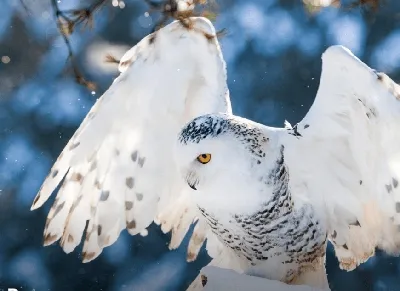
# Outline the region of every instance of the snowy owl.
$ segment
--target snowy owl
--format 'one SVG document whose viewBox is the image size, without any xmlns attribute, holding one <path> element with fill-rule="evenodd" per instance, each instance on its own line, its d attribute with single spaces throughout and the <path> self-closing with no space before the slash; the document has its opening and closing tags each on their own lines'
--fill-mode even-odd
<svg viewBox="0 0 400 291">
<path fill-rule="evenodd" d="M 221 113 L 207 114 L 196 118 L 184 126 L 179 136 L 177 159 L 181 174 L 192 190 L 191 199 L 197 206 L 208 226 L 221 243 L 232 252 L 230 260 L 235 260 L 239 270 L 248 274 L 295 284 L 305 284 L 315 287 L 329 289 L 325 271 L 325 253 L 327 240 L 332 241 L 342 269 L 351 270 L 374 255 L 376 246 L 392 254 L 398 254 L 400 250 L 400 147 L 399 143 L 400 107 L 400 87 L 384 74 L 375 72 L 359 60 L 347 49 L 341 46 L 331 46 L 322 56 L 322 73 L 319 89 L 313 105 L 304 119 L 293 127 L 287 122 L 285 128 L 272 128 L 231 114 Z"/>
<path fill-rule="evenodd" d="M 376 246 L 393 253 L 397 252 L 400 203 L 397 169 L 397 122 L 400 116 L 396 111 L 399 94 L 397 87 L 387 75 L 375 73 L 343 47 L 333 46 L 323 54 L 323 67 L 320 87 L 313 106 L 303 121 L 292 128 L 288 123 L 284 129 L 274 129 L 232 115 L 226 79 L 226 68 L 212 23 L 203 18 L 193 18 L 185 24 L 177 21 L 146 37 L 123 56 L 119 67 L 121 74 L 92 108 L 55 163 L 33 202 L 32 209 L 41 207 L 64 178 L 47 219 L 44 234 L 44 244 L 49 245 L 59 240 L 64 252 L 72 252 L 80 243 L 88 220 L 82 255 L 84 263 L 93 260 L 108 246 L 114 243 L 124 228 L 131 234 L 146 235 L 148 226 L 154 221 L 165 232 L 172 232 L 170 250 L 179 247 L 190 226 L 195 223 L 187 251 L 187 261 L 195 260 L 204 242 L 212 260 L 211 265 L 289 283 L 328 288 L 325 270 L 325 249 L 328 238 L 333 243 L 342 268 L 350 270 L 373 255 Z M 200 275 L 189 288 L 202 288 Z"/>
<path fill-rule="evenodd" d="M 185 193 L 187 186 L 180 176 L 174 157 L 174 147 L 179 132 L 184 125 L 193 118 L 203 114 L 217 112 L 232 113 L 226 79 L 226 69 L 214 28 L 210 21 L 205 18 L 192 18 L 184 23 L 176 21 L 146 37 L 124 55 L 119 66 L 121 73 L 102 97 L 98 99 L 56 161 L 33 202 L 32 209 L 40 208 L 64 178 L 46 222 L 44 233 L 44 244 L 49 245 L 58 240 L 66 253 L 72 252 L 76 246 L 80 244 L 87 219 L 88 221 L 82 256 L 84 263 L 93 260 L 100 254 L 103 248 L 114 243 L 122 230 L 126 228 L 130 234 L 147 234 L 146 228 L 164 212 L 162 231 L 174 231 L 170 248 L 177 248 L 197 214 L 197 206 L 188 203 Z M 199 225 L 192 238 L 189 250 L 189 259 L 194 260 L 203 243 L 206 226 Z"/>
</svg>

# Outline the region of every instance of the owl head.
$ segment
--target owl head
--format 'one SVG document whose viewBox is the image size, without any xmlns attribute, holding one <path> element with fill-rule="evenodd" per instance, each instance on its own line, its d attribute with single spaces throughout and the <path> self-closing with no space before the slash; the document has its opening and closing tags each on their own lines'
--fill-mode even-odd
<svg viewBox="0 0 400 291">
<path fill-rule="evenodd" d="M 176 152 L 179 170 L 188 187 L 192 190 L 192 197 L 200 207 L 212 208 L 216 211 L 227 210 L 233 213 L 252 213 L 260 204 L 269 200 L 274 186 L 271 173 L 277 166 L 277 160 L 282 153 L 278 145 L 277 130 L 272 129 L 243 118 L 221 113 L 219 114 L 208 114 L 196 118 L 184 126 L 179 135 L 177 148 Z"/>
</svg>

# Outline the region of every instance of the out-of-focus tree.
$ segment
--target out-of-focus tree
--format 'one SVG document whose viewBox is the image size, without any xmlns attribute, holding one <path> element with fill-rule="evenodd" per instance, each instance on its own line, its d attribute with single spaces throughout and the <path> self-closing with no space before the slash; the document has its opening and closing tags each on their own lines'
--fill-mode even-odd
<svg viewBox="0 0 400 291">
<path fill-rule="evenodd" d="M 309 13 L 317 2 L 309 4 L 296 0 L 219 0 L 204 2 L 182 1 L 180 5 L 164 0 L 20 0 L 2 0 L 0 12 L 0 288 L 17 288 L 21 290 L 184 290 L 210 258 L 203 251 L 197 261 L 187 264 L 185 260 L 185 243 L 177 251 L 168 251 L 169 235 L 163 235 L 158 226 L 152 225 L 148 237 L 130 236 L 124 231 L 115 244 L 105 249 L 101 256 L 89 264 L 82 264 L 79 249 L 67 256 L 57 244 L 42 248 L 42 234 L 50 202 L 41 209 L 33 212 L 28 211 L 33 199 L 50 167 L 95 101 L 109 86 L 118 73 L 116 64 L 125 52 L 146 35 L 173 19 L 184 20 L 190 15 L 202 15 L 211 19 L 218 30 L 227 29 L 220 40 L 228 71 L 228 80 L 234 113 L 273 126 L 282 126 L 285 119 L 294 124 L 303 117 L 313 101 L 318 86 L 321 66 L 320 56 L 327 47 L 334 44 L 345 45 L 370 66 L 387 73 L 395 80 L 400 80 L 400 37 L 399 20 L 400 2 L 395 0 L 380 1 L 378 7 L 369 1 L 344 0 L 338 3 L 324 1 L 313 13 Z M 379 254 L 350 273 L 340 271 L 333 253 L 328 248 L 327 269 L 331 287 L 335 291 L 378 291 L 399 289 L 400 259 Z"/>
<path fill-rule="evenodd" d="M 69 38 L 71 34 L 75 32 L 76 28 L 80 26 L 84 28 L 92 28 L 94 24 L 94 14 L 99 10 L 107 6 L 117 6 L 124 9 L 126 3 L 122 0 L 96 0 L 88 6 L 65 10 L 60 9 L 59 4 L 60 0 L 51 0 L 52 5 L 56 19 L 58 29 L 64 40 L 65 44 L 68 49 L 68 58 L 69 64 L 75 78 L 76 82 L 87 87 L 91 91 L 96 89 L 95 83 L 86 80 L 78 68 L 71 45 Z M 153 27 L 153 32 L 164 26 L 172 19 L 181 21 L 185 26 L 189 17 L 196 16 L 201 16 L 209 18 L 211 20 L 215 20 L 217 16 L 217 0 L 163 0 L 159 1 L 153 0 L 140 0 L 148 4 L 148 13 L 158 13 L 162 15 L 159 20 Z M 341 0 L 302 0 L 306 9 L 310 14 L 314 14 L 325 8 L 330 7 L 350 9 L 359 8 L 377 10 L 381 2 L 380 0 L 359 0 L 351 2 L 349 5 L 344 5 Z M 104 60 L 111 63 L 119 63 L 119 60 L 110 54 L 107 54 Z M 224 34 L 226 30 L 222 30 L 217 33 L 219 37 Z M 20 0 L 22 5 L 25 7 L 24 0 Z"/>
</svg>

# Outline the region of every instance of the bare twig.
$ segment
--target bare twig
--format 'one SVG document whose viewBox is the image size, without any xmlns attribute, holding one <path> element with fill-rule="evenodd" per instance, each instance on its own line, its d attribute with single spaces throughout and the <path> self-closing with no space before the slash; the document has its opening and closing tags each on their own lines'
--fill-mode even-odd
<svg viewBox="0 0 400 291">
<path fill-rule="evenodd" d="M 91 90 L 95 90 L 95 84 L 85 79 L 79 69 L 76 61 L 69 37 L 75 30 L 76 26 L 81 24 L 85 27 L 89 26 L 91 29 L 93 26 L 93 15 L 104 6 L 108 0 L 97 0 L 90 6 L 82 9 L 60 10 L 57 0 L 51 0 L 55 16 L 56 16 L 57 26 L 60 33 L 68 50 L 68 61 L 71 67 L 76 80 L 80 84 L 84 85 Z M 149 12 L 160 12 L 162 17 L 154 27 L 152 32 L 154 32 L 165 26 L 170 19 L 175 19 L 180 21 L 185 27 L 190 28 L 194 27 L 189 17 L 196 16 L 203 16 L 208 18 L 215 17 L 215 13 L 205 9 L 197 13 L 194 8 L 182 11 L 179 11 L 176 0 L 165 0 L 161 1 L 147 0 L 143 0 L 149 5 Z M 207 0 L 193 0 L 190 2 L 195 7 L 203 6 L 207 4 Z M 119 64 L 120 61 L 111 55 L 106 55 L 105 62 Z M 225 34 L 225 30 L 217 31 L 217 38 Z M 215 3 L 214 0 L 209 0 L 210 2 Z"/>
<path fill-rule="evenodd" d="M 116 59 L 117 58 L 111 55 L 112 54 L 107 54 L 105 58 L 105 62 L 108 63 L 112 63 L 119 64 L 120 62 L 120 60 Z"/>
<path fill-rule="evenodd" d="M 28 14 L 32 14 L 30 12 L 30 10 L 25 3 L 24 0 L 19 0 L 21 4 L 21 5 Z"/>
<path fill-rule="evenodd" d="M 348 7 L 351 9 L 356 7 L 370 9 L 375 12 L 378 10 L 380 5 L 383 1 L 379 0 L 358 0 L 354 2 Z"/>
<path fill-rule="evenodd" d="M 182 24 L 184 26 L 188 28 L 192 28 L 192 22 L 190 21 L 190 17 L 201 16 L 211 19 L 215 19 L 216 14 L 212 10 L 214 9 L 206 9 L 205 5 L 211 2 L 215 6 L 216 1 L 212 0 L 209 1 L 205 0 L 192 0 L 193 7 L 200 7 L 204 8 L 198 12 L 194 9 L 190 9 L 182 11 L 178 11 L 178 6 L 176 0 L 165 0 L 161 2 L 155 2 L 151 0 L 144 0 L 149 6 L 149 12 L 157 11 L 162 13 L 162 18 L 158 22 L 153 28 L 152 32 L 154 32 L 165 26 L 170 19 L 179 20 Z M 226 30 L 222 30 L 217 33 L 217 37 L 225 35 Z"/>
<path fill-rule="evenodd" d="M 348 5 L 344 5 L 341 0 L 332 0 L 330 4 L 326 5 L 320 0 L 303 0 L 309 12 L 314 13 L 319 11 L 325 7 L 330 6 L 336 7 L 339 8 L 346 10 L 350 10 L 356 8 L 360 8 L 364 10 L 370 10 L 376 12 L 384 1 L 380 0 L 356 0 L 352 2 L 352 3 Z"/>
<path fill-rule="evenodd" d="M 97 0 L 91 5 L 85 8 L 80 9 L 60 10 L 57 0 L 51 0 L 52 5 L 56 19 L 58 29 L 63 38 L 68 51 L 68 61 L 71 67 L 76 80 L 80 84 L 84 85 L 91 90 L 95 90 L 95 84 L 85 79 L 79 69 L 74 54 L 69 37 L 75 30 L 76 26 L 81 24 L 85 27 L 93 28 L 94 22 L 93 17 L 95 13 L 101 9 L 110 0 Z M 149 12 L 160 12 L 162 16 L 160 20 L 155 25 L 152 32 L 154 32 L 165 26 L 170 19 L 175 19 L 180 21 L 183 25 L 189 29 L 194 27 L 189 17 L 196 16 L 202 16 L 211 19 L 215 19 L 216 14 L 213 8 L 209 9 L 203 8 L 208 4 L 215 5 L 217 0 L 187 0 L 195 7 L 201 7 L 204 9 L 190 9 L 182 11 L 178 11 L 178 6 L 176 0 L 165 0 L 161 1 L 149 0 L 142 0 L 149 5 Z M 383 0 L 357 0 L 347 7 L 341 4 L 341 0 L 333 0 L 330 5 L 346 9 L 351 9 L 357 7 L 365 9 L 371 8 L 374 12 L 378 9 Z M 315 13 L 324 7 L 318 4 L 318 0 L 303 0 L 310 12 Z M 119 60 L 108 54 L 105 59 L 106 62 L 119 64 Z M 217 38 L 226 35 L 226 30 L 224 29 L 216 33 Z M 29 10 L 23 0 L 19 0 L 24 9 L 29 13 Z M 210 38 L 215 37 L 210 35 Z"/>
<path fill-rule="evenodd" d="M 161 19 L 153 26 L 152 33 L 156 32 L 167 24 L 169 20 L 174 19 L 180 21 L 183 26 L 189 29 L 195 29 L 191 20 L 190 17 L 195 16 L 201 16 L 213 19 L 215 19 L 216 13 L 211 10 L 213 9 L 205 9 L 204 6 L 209 3 L 215 4 L 215 0 L 193 0 L 188 2 L 194 6 L 189 9 L 181 11 L 178 10 L 178 5 L 176 0 L 170 0 L 158 1 L 156 2 L 152 0 L 142 0 L 148 4 L 149 8 L 148 13 L 157 12 L 161 12 Z M 215 33 L 217 35 L 212 35 L 205 32 L 201 31 L 205 37 L 211 40 L 212 38 L 216 37 L 220 38 L 227 34 L 226 29 L 223 29 Z M 105 58 L 105 62 L 118 64 L 121 62 L 109 53 Z M 195 11 L 194 7 L 203 7 L 199 12 Z M 152 40 L 154 40 L 155 34 L 153 34 Z M 121 65 L 128 65 L 129 61 L 127 64 L 122 63 Z"/>
<path fill-rule="evenodd" d="M 56 19 L 58 29 L 61 35 L 68 50 L 68 60 L 70 64 L 76 81 L 80 84 L 86 86 L 90 90 L 94 90 L 96 87 L 94 83 L 86 80 L 83 76 L 78 67 L 71 44 L 69 37 L 74 31 L 77 25 L 82 24 L 86 27 L 86 26 L 93 27 L 93 16 L 100 8 L 106 4 L 107 0 L 98 0 L 94 3 L 88 7 L 81 9 L 68 10 L 64 11 L 60 10 L 57 0 L 51 0 L 52 5 Z"/>
</svg>

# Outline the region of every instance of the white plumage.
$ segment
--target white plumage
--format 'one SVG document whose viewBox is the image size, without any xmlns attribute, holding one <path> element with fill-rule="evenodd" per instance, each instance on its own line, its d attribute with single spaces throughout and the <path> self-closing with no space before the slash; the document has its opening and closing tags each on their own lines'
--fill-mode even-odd
<svg viewBox="0 0 400 291">
<path fill-rule="evenodd" d="M 214 233 L 233 251 L 240 261 L 248 264 L 241 272 L 295 284 L 303 283 L 320 288 L 329 288 L 325 273 L 325 257 L 326 237 L 333 243 L 342 269 L 351 270 L 374 255 L 376 246 L 391 254 L 398 254 L 400 249 L 399 223 L 400 201 L 399 181 L 400 177 L 400 88 L 387 75 L 373 71 L 342 46 L 332 46 L 322 56 L 322 74 L 319 88 L 315 101 L 305 118 L 293 128 L 288 122 L 284 128 L 272 128 L 229 114 L 209 114 L 195 118 L 182 129 L 179 140 L 179 164 L 183 175 L 194 191 L 192 198 L 202 211 Z M 205 164 L 195 159 L 201 154 L 213 157 Z"/>
<path fill-rule="evenodd" d="M 114 243 L 123 229 L 127 228 L 130 234 L 146 234 L 146 228 L 154 221 L 159 224 L 164 232 L 172 231 L 170 249 L 178 248 L 191 223 L 197 221 L 188 249 L 188 261 L 194 260 L 206 238 L 208 252 L 213 259 L 211 265 L 294 284 L 303 284 L 328 289 L 324 265 L 327 236 L 333 243 L 342 268 L 350 270 L 373 255 L 376 246 L 396 255 L 399 250 L 400 198 L 399 191 L 400 91 L 395 83 L 384 74 L 377 74 L 341 46 L 333 46 L 324 53 L 321 81 L 315 102 L 304 119 L 294 127 L 287 123 L 286 128 L 275 129 L 232 115 L 226 80 L 226 70 L 212 23 L 203 18 L 192 18 L 189 23 L 175 22 L 147 37 L 126 53 L 120 64 L 121 74 L 93 107 L 52 168 L 33 204 L 32 210 L 42 206 L 65 176 L 47 220 L 44 234 L 45 246 L 59 240 L 65 252 L 71 252 L 79 244 L 88 221 L 83 252 L 83 262 L 94 260 L 104 248 Z M 189 288 L 201 288 L 200 276 Z M 204 162 L 200 155 L 211 159 Z"/>
<path fill-rule="evenodd" d="M 326 225 L 330 238 L 333 243 L 342 268 L 351 270 L 374 254 L 374 250 L 376 246 L 390 253 L 398 254 L 400 245 L 399 227 L 400 221 L 400 191 L 398 184 L 400 177 L 400 148 L 399 144 L 400 110 L 400 87 L 385 74 L 375 72 L 357 58 L 348 50 L 340 46 L 333 46 L 324 53 L 320 86 L 314 103 L 306 117 L 296 126 L 303 136 L 298 142 L 293 142 L 292 151 L 288 151 L 287 160 L 293 170 L 292 189 L 298 191 L 299 199 L 311 201 L 321 219 Z M 305 183 L 308 187 L 302 188 Z"/>
<path fill-rule="evenodd" d="M 46 246 L 60 239 L 64 251 L 69 253 L 80 243 L 86 224 L 89 219 L 83 251 L 83 261 L 88 262 L 97 257 L 105 247 L 115 242 L 121 230 L 127 228 L 130 234 L 146 234 L 145 230 L 155 218 L 165 232 L 172 230 L 171 248 L 178 247 L 196 215 L 196 207 L 188 202 L 184 193 L 187 187 L 179 176 L 173 150 L 178 132 L 185 123 L 198 115 L 214 112 L 232 112 L 226 82 L 226 70 L 214 29 L 206 18 L 192 18 L 187 28 L 178 21 L 146 37 L 124 55 L 119 66 L 121 74 L 92 108 L 57 160 L 34 201 L 32 209 L 40 207 L 48 198 L 65 176 L 63 184 L 58 192 L 56 200 L 48 216 L 44 233 L 44 242 Z M 188 260 L 194 260 L 207 234 L 206 228 L 199 222 L 190 242 Z"/>
</svg>

